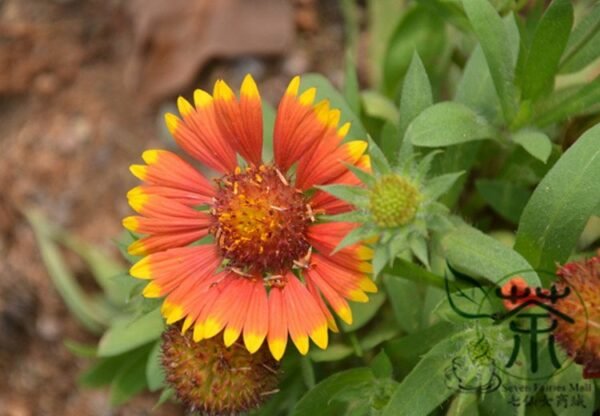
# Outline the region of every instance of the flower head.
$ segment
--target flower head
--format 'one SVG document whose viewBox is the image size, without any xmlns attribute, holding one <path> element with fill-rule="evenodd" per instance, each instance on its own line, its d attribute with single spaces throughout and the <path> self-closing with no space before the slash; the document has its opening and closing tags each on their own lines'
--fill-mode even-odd
<svg viewBox="0 0 600 416">
<path fill-rule="evenodd" d="M 201 345 L 194 342 L 189 334 L 181 334 L 178 327 L 172 326 L 163 333 L 162 352 L 162 364 L 167 381 L 173 388 L 178 398 L 192 411 L 198 410 L 208 415 L 240 414 L 256 408 L 272 394 L 278 391 L 277 387 L 279 379 L 277 363 L 264 346 L 255 354 L 250 354 L 238 341 L 228 348 L 218 341 L 211 338 Z"/>
<path fill-rule="evenodd" d="M 600 251 L 596 256 L 586 260 L 568 263 L 558 269 L 559 280 L 556 285 L 558 290 L 562 292 L 568 287 L 573 288 L 576 293 L 557 301 L 554 307 L 575 320 L 573 324 L 559 320 L 557 328 L 554 332 L 557 341 L 577 363 L 584 366 L 584 377 L 593 378 L 600 378 Z"/>
<path fill-rule="evenodd" d="M 193 341 L 201 341 L 221 333 L 226 346 L 232 346 L 241 336 L 247 349 L 254 354 L 266 340 L 273 356 L 279 360 L 286 349 L 288 334 L 302 355 L 308 352 L 310 338 L 322 349 L 328 344 L 328 328 L 338 330 L 329 307 L 346 322 L 353 320 L 347 300 L 367 302 L 366 292 L 375 292 L 376 288 L 369 276 L 372 251 L 360 242 L 333 253 L 340 240 L 358 225 L 352 222 L 318 222 L 321 215 L 351 211 L 351 205 L 314 187 L 334 183 L 358 184 L 359 180 L 348 166 L 367 171 L 370 167 L 365 141 L 346 141 L 350 124 L 339 125 L 341 114 L 325 100 L 315 104 L 316 89 L 311 88 L 299 93 L 300 78 L 293 78 L 279 105 L 273 133 L 273 162 L 262 161 L 263 133 L 261 99 L 253 79 L 247 75 L 242 84 L 239 99 L 224 81 L 217 81 L 212 95 L 201 90 L 195 90 L 193 105 L 181 97 L 177 103 L 181 118 L 167 113 L 166 123 L 176 142 L 187 154 L 216 173 L 216 179 L 211 181 L 179 156 L 165 150 L 150 150 L 143 153 L 144 165 L 133 165 L 130 171 L 145 183 L 128 193 L 129 204 L 139 215 L 124 218 L 125 228 L 144 235 L 129 247 L 130 255 L 145 256 L 130 269 L 133 277 L 150 280 L 143 292 L 146 297 L 164 297 L 162 311 L 169 324 L 182 320 L 182 332 L 193 329 Z M 207 245 L 198 242 L 208 236 L 212 238 Z"/>
</svg>

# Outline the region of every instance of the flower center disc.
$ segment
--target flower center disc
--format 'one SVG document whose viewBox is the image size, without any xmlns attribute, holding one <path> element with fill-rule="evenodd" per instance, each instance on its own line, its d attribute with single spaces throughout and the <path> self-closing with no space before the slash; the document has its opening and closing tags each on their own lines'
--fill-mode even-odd
<svg viewBox="0 0 600 416">
<path fill-rule="evenodd" d="M 250 167 L 219 179 L 220 190 L 217 195 L 213 213 L 216 219 L 216 224 L 212 229 L 223 256 L 229 261 L 229 265 L 250 273 L 260 273 L 269 272 L 277 274 L 291 268 L 294 260 L 298 260 L 305 256 L 310 247 L 304 235 L 311 220 L 310 211 L 302 193 L 288 183 L 284 176 L 274 167 L 262 165 L 258 167 Z"/>
</svg>

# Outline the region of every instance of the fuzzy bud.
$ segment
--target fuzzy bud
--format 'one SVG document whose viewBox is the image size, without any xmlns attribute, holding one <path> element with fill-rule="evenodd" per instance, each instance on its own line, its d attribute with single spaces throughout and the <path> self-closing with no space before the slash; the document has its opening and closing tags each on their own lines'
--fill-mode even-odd
<svg viewBox="0 0 600 416">
<path fill-rule="evenodd" d="M 163 333 L 162 354 L 162 363 L 168 383 L 173 387 L 179 400 L 183 402 L 192 412 L 197 411 L 204 415 L 237 415 L 259 407 L 268 397 L 278 391 L 277 387 L 279 379 L 278 365 L 265 346 L 252 355 L 240 344 L 236 342 L 229 348 L 225 347 L 221 339 L 216 337 L 195 343 L 190 333 L 182 334 L 178 326 L 172 326 Z"/>
<path fill-rule="evenodd" d="M 381 177 L 377 183 L 372 189 L 370 197 L 370 209 L 374 220 L 379 226 L 389 228 L 398 227 L 410 223 L 414 218 L 423 197 L 415 185 L 408 178 L 393 174 Z"/>
</svg>

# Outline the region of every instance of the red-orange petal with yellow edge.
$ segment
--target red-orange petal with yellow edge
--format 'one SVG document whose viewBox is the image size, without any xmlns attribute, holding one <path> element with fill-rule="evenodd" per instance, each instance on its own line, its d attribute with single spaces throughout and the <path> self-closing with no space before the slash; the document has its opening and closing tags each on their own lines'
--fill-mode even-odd
<svg viewBox="0 0 600 416">
<path fill-rule="evenodd" d="M 164 150 L 147 150 L 141 155 L 147 165 L 133 165 L 131 168 L 132 173 L 141 180 L 153 185 L 164 187 L 177 189 L 193 193 L 203 197 L 208 202 L 215 194 L 215 189 L 214 185 L 192 166 L 177 155 L 171 152 Z"/>
<path fill-rule="evenodd" d="M 168 234 L 158 234 L 142 238 L 132 243 L 128 248 L 128 253 L 134 256 L 140 256 L 158 252 L 173 248 L 186 246 L 204 237 L 208 234 L 208 229 L 201 229 L 184 232 Z"/>
<path fill-rule="evenodd" d="M 284 173 L 311 148 L 315 146 L 322 137 L 327 129 L 327 125 L 318 116 L 329 109 L 327 102 L 322 102 L 316 106 L 313 105 L 316 94 L 315 88 L 310 88 L 299 95 L 300 77 L 293 78 L 279 104 L 274 127 L 273 140 L 275 164 Z"/>
<path fill-rule="evenodd" d="M 164 186 L 148 185 L 142 185 L 131 189 L 127 195 L 129 200 L 140 196 L 145 197 L 143 196 L 155 195 L 172 200 L 187 206 L 194 207 L 209 204 L 212 200 L 212 196 L 199 194 L 191 191 Z"/>
<path fill-rule="evenodd" d="M 342 295 L 341 295 L 333 288 L 327 282 L 316 269 L 308 269 L 305 274 L 305 279 L 312 281 L 322 294 L 332 308 L 341 319 L 348 324 L 352 324 L 352 312 L 347 302 Z"/>
<path fill-rule="evenodd" d="M 220 128 L 217 122 L 213 98 L 207 93 L 201 90 L 196 90 L 194 94 L 195 107 L 182 97 L 179 98 L 177 103 L 182 119 L 170 113 L 166 114 L 165 119 L 168 128 L 178 145 L 189 154 L 207 166 L 223 174 L 232 171 L 237 165 L 236 154 L 230 143 L 229 139 Z"/>
<path fill-rule="evenodd" d="M 277 360 L 281 359 L 286 349 L 288 336 L 288 324 L 282 291 L 284 290 L 279 287 L 275 286 L 270 289 L 268 298 L 269 302 L 269 327 L 267 337 L 269 348 L 273 357 Z"/>
<path fill-rule="evenodd" d="M 261 346 L 267 334 L 269 325 L 268 321 L 269 317 L 267 293 L 263 283 L 262 279 L 255 279 L 253 282 L 253 291 L 251 296 L 243 331 L 243 339 L 246 347 L 250 353 L 256 352 Z"/>
<path fill-rule="evenodd" d="M 325 303 L 318 289 L 315 285 L 312 279 L 305 279 L 308 290 L 311 295 L 319 307 L 326 319 L 329 329 L 335 332 L 339 332 L 337 325 L 334 318 L 329 309 Z"/>
<path fill-rule="evenodd" d="M 234 149 L 248 162 L 257 166 L 262 163 L 262 146 L 263 136 L 262 113 L 262 104 L 258 89 L 251 75 L 247 75 L 243 80 L 240 91 L 239 101 L 227 84 L 220 79 L 215 83 L 213 95 L 218 124 L 226 137 L 232 141 Z"/>
<path fill-rule="evenodd" d="M 243 282 L 242 286 L 235 295 L 236 300 L 227 312 L 226 319 L 227 323 L 223 335 L 224 344 L 228 347 L 232 345 L 237 340 L 241 334 L 245 324 L 249 305 L 254 287 L 254 285 L 252 281 L 248 279 L 239 279 Z"/>
<path fill-rule="evenodd" d="M 300 161 L 296 175 L 296 186 L 301 189 L 308 189 L 316 185 L 321 185 L 329 183 L 341 175 L 348 170 L 346 164 L 355 164 L 365 152 L 367 147 L 367 142 L 363 141 L 353 141 L 342 144 L 332 152 L 324 151 L 320 148 L 309 157 L 305 157 Z"/>
</svg>

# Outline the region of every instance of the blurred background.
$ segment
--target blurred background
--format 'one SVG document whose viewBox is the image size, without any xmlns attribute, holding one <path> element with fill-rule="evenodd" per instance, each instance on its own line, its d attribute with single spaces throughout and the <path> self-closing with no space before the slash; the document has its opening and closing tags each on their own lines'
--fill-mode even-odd
<svg viewBox="0 0 600 416">
<path fill-rule="evenodd" d="M 236 89 L 247 72 L 254 74 L 264 98 L 275 106 L 292 75 L 317 70 L 338 85 L 343 78 L 344 38 L 342 11 L 336 0 L 168 0 L 0 0 L 0 375 L 0 416 L 67 415 L 149 415 L 157 399 L 153 396 L 138 397 L 118 410 L 111 409 L 108 390 L 81 389 L 76 381 L 91 361 L 76 356 L 65 347 L 65 340 L 92 345 L 98 339 L 83 328 L 68 311 L 50 279 L 41 258 L 39 248 L 25 212 L 35 208 L 53 224 L 119 258 L 114 240 L 121 231 L 121 219 L 130 213 L 124 194 L 138 182 L 128 173 L 128 165 L 139 162 L 143 149 L 174 146 L 163 124 L 163 113 L 174 110 L 175 97 L 181 94 L 191 99 L 193 88 L 211 89 L 215 78 L 224 78 Z M 93 292 L 96 284 L 80 257 L 64 251 L 66 263 L 81 285 Z M 167 404 L 153 413 L 157 415 L 181 415 L 179 407 Z"/>
</svg>

